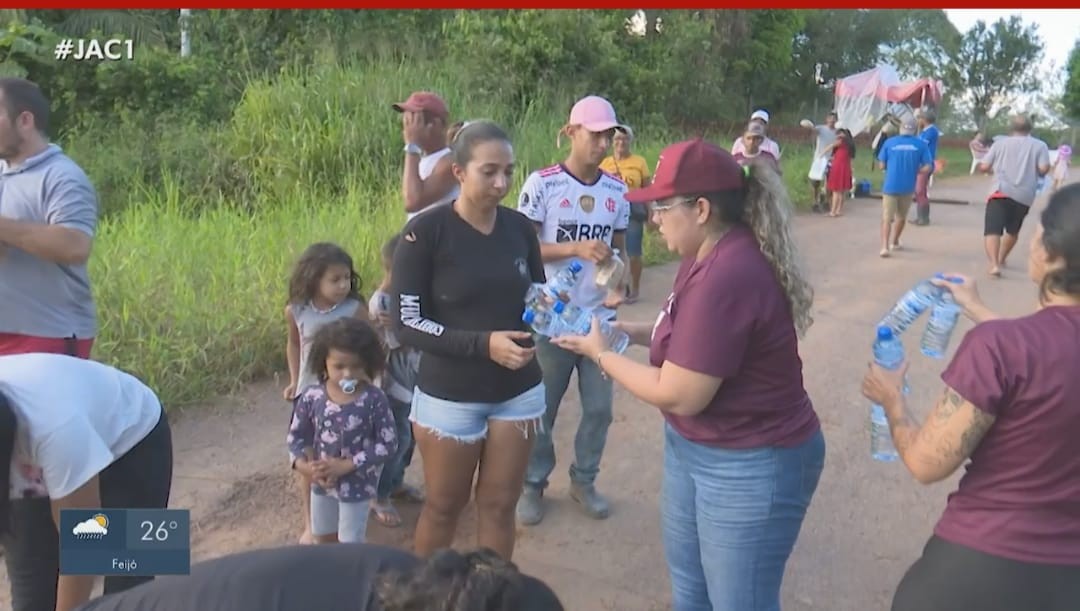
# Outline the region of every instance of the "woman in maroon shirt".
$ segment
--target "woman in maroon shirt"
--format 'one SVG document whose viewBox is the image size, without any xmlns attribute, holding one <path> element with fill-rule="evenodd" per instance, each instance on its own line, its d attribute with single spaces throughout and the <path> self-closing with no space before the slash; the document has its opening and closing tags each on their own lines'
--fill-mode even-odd
<svg viewBox="0 0 1080 611">
<path fill-rule="evenodd" d="M 863 382 L 863 395 L 886 408 L 894 441 L 906 467 L 923 484 L 944 480 L 970 458 L 967 469 L 919 559 L 902 579 L 893 601 L 893 611 L 1074 611 L 1080 608 L 1080 328 L 1080 183 L 1056 192 L 1041 215 L 1041 224 L 1032 239 L 1028 265 L 1030 278 L 1039 286 L 1039 307 L 1034 313 L 1014 319 L 999 318 L 982 304 L 973 282 L 965 277 L 960 285 L 944 283 L 977 326 L 965 335 L 942 378 L 946 385 L 941 399 L 921 426 L 904 402 L 899 375 L 873 366 Z"/>
<path fill-rule="evenodd" d="M 773 611 L 779 609 L 781 578 L 823 469 L 825 445 L 816 413 L 805 390 L 797 340 L 812 322 L 809 313 L 813 292 L 801 273 L 790 227 L 790 202 L 780 176 L 760 160 L 749 160 L 745 169 L 726 151 L 699 139 L 671 145 L 661 153 L 652 186 L 627 193 L 630 202 L 652 202 L 653 219 L 669 248 L 684 257 L 671 292 L 655 323 L 621 324 L 636 344 L 650 345 L 649 365 L 609 351 L 596 326 L 588 337 L 563 337 L 552 341 L 594 360 L 603 372 L 645 402 L 657 407 L 666 420 L 661 522 L 675 611 Z"/>
</svg>

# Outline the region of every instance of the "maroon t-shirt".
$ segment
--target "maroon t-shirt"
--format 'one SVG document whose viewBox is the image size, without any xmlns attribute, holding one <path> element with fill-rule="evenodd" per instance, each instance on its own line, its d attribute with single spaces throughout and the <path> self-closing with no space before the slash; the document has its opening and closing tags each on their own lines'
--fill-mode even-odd
<svg viewBox="0 0 1080 611">
<path fill-rule="evenodd" d="M 679 268 L 672 293 L 659 314 L 652 336 L 649 362 L 658 368 L 665 360 L 686 369 L 724 379 L 716 395 L 702 412 L 694 416 L 662 415 L 685 439 L 702 444 L 735 449 L 768 446 L 790 447 L 802 442 L 819 429 L 819 421 L 803 385 L 802 365 L 791 309 L 769 262 L 765 259 L 751 230 L 741 225 L 728 233 L 700 263 L 688 258 Z"/>
<path fill-rule="evenodd" d="M 964 338 L 942 378 L 946 384 L 973 405 L 997 418 L 973 453 L 957 491 L 949 496 L 947 507 L 934 532 L 943 539 L 994 555 L 1025 562 L 1080 565 L 1080 306 L 1047 308 L 1020 319 L 990 321 L 977 325 Z"/>
</svg>

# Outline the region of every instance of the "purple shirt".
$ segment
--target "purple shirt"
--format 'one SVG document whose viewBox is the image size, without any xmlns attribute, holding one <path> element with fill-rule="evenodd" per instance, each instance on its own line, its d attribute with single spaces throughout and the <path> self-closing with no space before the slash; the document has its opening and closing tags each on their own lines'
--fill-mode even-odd
<svg viewBox="0 0 1080 611">
<path fill-rule="evenodd" d="M 376 489 L 383 465 L 396 450 L 399 442 L 396 436 L 394 419 L 386 396 L 382 390 L 371 384 L 366 385 L 351 403 L 340 405 L 330 400 L 322 384 L 307 387 L 296 400 L 287 440 L 290 453 L 294 461 L 305 456 L 305 450 L 311 449 L 316 459 L 343 457 L 351 459 L 357 468 L 338 480 L 336 489 L 326 490 L 313 483 L 313 489 L 316 494 L 334 496 L 343 502 L 367 500 L 376 497 Z"/>
<path fill-rule="evenodd" d="M 993 555 L 1025 562 L 1080 566 L 1080 362 L 1080 306 L 1047 308 L 1019 319 L 987 321 L 968 331 L 941 379 L 975 407 L 997 418 L 973 453 L 957 491 L 952 494 L 934 533 L 943 539 Z"/>
<path fill-rule="evenodd" d="M 658 368 L 665 360 L 689 370 L 724 379 L 716 395 L 702 412 L 694 416 L 663 415 L 670 425 L 687 440 L 706 445 L 735 449 L 768 446 L 792 447 L 804 441 L 819 429 L 819 421 L 803 385 L 802 366 L 792 314 L 785 295 L 750 228 L 739 226 L 726 235 L 698 265 L 693 258 L 684 260 L 677 273 L 672 294 L 663 307 L 653 331 L 649 362 Z"/>
</svg>

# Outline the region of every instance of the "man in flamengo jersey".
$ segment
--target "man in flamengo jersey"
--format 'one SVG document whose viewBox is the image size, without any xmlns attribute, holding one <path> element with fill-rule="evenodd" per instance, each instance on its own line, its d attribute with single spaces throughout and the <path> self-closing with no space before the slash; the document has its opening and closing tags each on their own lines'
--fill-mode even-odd
<svg viewBox="0 0 1080 611">
<path fill-rule="evenodd" d="M 564 163 L 533 172 L 526 180 L 519 198 L 519 210 L 537 225 L 547 278 L 577 258 L 583 268 L 570 298 L 572 303 L 586 310 L 600 306 L 617 307 L 623 294 L 618 287 L 610 291 L 595 283 L 596 265 L 613 257 L 613 246 L 625 257 L 625 231 L 629 224 L 630 206 L 625 197 L 627 188 L 622 180 L 598 169 L 607 154 L 616 128 L 622 127 L 611 104 L 604 98 L 589 95 L 573 105 L 568 123 L 560 132 L 571 141 L 571 152 Z M 539 524 L 544 514 L 542 496 L 556 463 L 552 432 L 558 411 L 573 371 L 577 370 L 582 413 L 574 444 L 575 458 L 569 470 L 571 485 L 570 495 L 591 518 L 604 519 L 609 515 L 609 503 L 594 489 L 612 415 L 612 382 L 604 377 L 596 363 L 556 346 L 543 337 L 538 337 L 536 355 L 542 369 L 546 395 L 546 413 L 527 467 L 524 490 L 517 507 L 518 520 L 525 525 Z"/>
</svg>

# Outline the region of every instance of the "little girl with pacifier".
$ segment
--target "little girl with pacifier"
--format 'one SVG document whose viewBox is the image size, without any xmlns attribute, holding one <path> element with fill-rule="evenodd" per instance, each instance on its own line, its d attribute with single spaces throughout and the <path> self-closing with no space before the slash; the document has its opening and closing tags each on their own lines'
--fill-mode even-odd
<svg viewBox="0 0 1080 611">
<path fill-rule="evenodd" d="M 351 318 L 343 318 L 324 325 L 316 332 L 309 357 L 309 372 L 317 377 L 318 383 L 305 388 L 296 399 L 287 442 L 294 468 L 312 482 L 310 489 L 310 531 L 316 543 L 364 542 L 370 502 L 377 496 L 377 487 L 384 464 L 396 452 L 398 444 L 394 419 L 387 396 L 374 382 L 385 365 L 385 354 L 379 335 L 369 323 Z"/>
<path fill-rule="evenodd" d="M 318 376 L 311 372 L 308 359 L 314 337 L 317 331 L 326 324 L 344 318 L 368 319 L 368 313 L 359 290 L 360 280 L 350 255 L 338 245 L 324 242 L 309 246 L 296 263 L 289 282 L 289 296 L 285 311 L 287 323 L 287 356 L 290 378 L 289 384 L 284 390 L 284 398 L 291 403 L 308 387 L 319 384 Z M 301 474 L 298 482 L 304 509 L 304 530 L 299 542 L 311 543 L 310 489 L 312 483 Z"/>
</svg>

